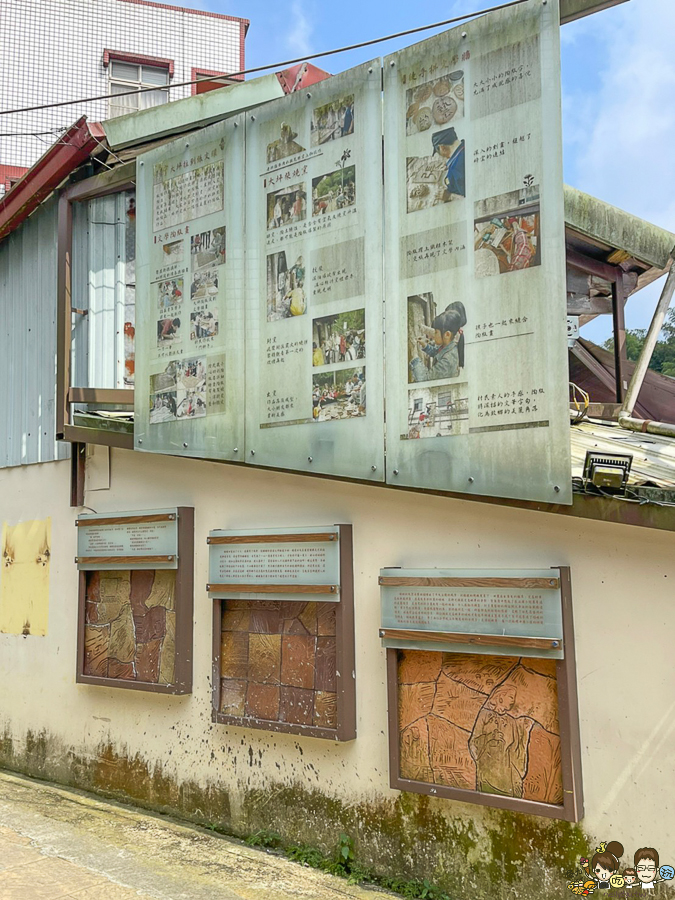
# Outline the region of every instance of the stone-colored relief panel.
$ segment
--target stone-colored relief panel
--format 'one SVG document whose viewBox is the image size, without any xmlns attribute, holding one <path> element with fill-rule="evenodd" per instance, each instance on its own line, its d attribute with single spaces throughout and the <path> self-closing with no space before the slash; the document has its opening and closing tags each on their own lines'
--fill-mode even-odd
<svg viewBox="0 0 675 900">
<path fill-rule="evenodd" d="M 87 573 L 85 597 L 85 653 L 83 675 L 157 684 L 172 684 L 174 680 L 176 635 L 175 590 L 175 571 L 111 571 Z"/>
<path fill-rule="evenodd" d="M 250 717 L 271 720 L 277 720 L 279 716 L 279 712 L 280 690 L 278 685 L 259 684 L 249 683 L 246 696 L 246 715 Z"/>
<path fill-rule="evenodd" d="M 280 720 L 284 722 L 305 725 L 311 725 L 313 720 L 314 704 L 314 690 L 285 686 L 281 686 Z"/>
<path fill-rule="evenodd" d="M 333 729 L 337 727 L 337 684 L 336 609 L 334 604 L 296 601 L 225 601 L 222 607 L 220 661 L 221 689 L 220 712 L 226 715 L 245 718 L 250 717 L 289 724 Z"/>
<path fill-rule="evenodd" d="M 475 790 L 476 786 L 476 766 L 469 752 L 469 733 L 456 725 L 432 715 L 427 718 L 429 737 L 429 758 L 435 783 L 465 789 Z"/>
<path fill-rule="evenodd" d="M 110 639 L 110 626 L 86 625 L 85 629 L 84 642 L 84 674 L 101 677 L 107 677 L 109 658 L 108 651 Z"/>
<path fill-rule="evenodd" d="M 176 648 L 176 613 L 167 609 L 165 621 L 165 635 L 160 654 L 160 660 L 159 683 L 170 683 L 174 680 L 174 675 Z"/>
<path fill-rule="evenodd" d="M 511 657 L 497 657 L 468 654 L 399 650 L 398 655 L 398 705 L 400 776 L 407 779 L 488 793 L 562 805 L 563 797 L 556 673 L 556 661 Z"/>
<path fill-rule="evenodd" d="M 413 722 L 422 717 L 426 716 L 431 712 L 435 699 L 437 686 L 435 682 L 421 682 L 414 684 L 399 684 L 399 728 L 405 728 Z"/>
<path fill-rule="evenodd" d="M 523 798 L 541 802 L 562 805 L 563 801 L 561 749 L 559 736 L 549 733 L 539 725 L 535 724 L 531 732 L 529 748 L 530 760 L 526 776 L 523 780 Z"/>
<path fill-rule="evenodd" d="M 434 652 L 419 651 L 412 653 L 402 652 L 399 656 L 399 684 L 414 684 L 420 682 L 435 682 L 440 674 L 442 662 L 441 655 Z"/>
<path fill-rule="evenodd" d="M 248 674 L 248 664 L 249 636 L 247 632 L 234 631 L 221 633 L 221 678 L 246 678 Z"/>
<path fill-rule="evenodd" d="M 335 605 L 324 603 L 318 604 L 317 619 L 317 632 L 319 636 L 334 636 L 336 633 L 336 612 Z"/>
</svg>

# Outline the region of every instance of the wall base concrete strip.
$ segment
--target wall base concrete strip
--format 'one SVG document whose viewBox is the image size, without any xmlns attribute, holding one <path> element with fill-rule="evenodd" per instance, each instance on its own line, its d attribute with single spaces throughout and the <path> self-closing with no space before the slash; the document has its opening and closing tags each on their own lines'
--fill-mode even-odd
<svg viewBox="0 0 675 900">
<path fill-rule="evenodd" d="M 311 900 L 342 900 L 346 897 L 365 899 L 388 895 L 351 885 L 341 880 L 216 835 L 209 835 L 166 818 L 148 815 L 133 808 L 97 800 L 84 793 L 62 790 L 47 784 L 0 772 L 0 896 L 5 900 L 74 900 L 243 900 L 289 900 L 296 897 Z"/>
</svg>

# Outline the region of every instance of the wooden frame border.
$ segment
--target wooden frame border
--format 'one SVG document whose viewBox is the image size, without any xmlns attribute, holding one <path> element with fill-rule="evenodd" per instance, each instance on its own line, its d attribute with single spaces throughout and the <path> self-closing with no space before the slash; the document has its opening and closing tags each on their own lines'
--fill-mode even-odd
<svg viewBox="0 0 675 900">
<path fill-rule="evenodd" d="M 149 514 L 122 516 L 102 516 L 78 519 L 75 523 L 76 527 L 98 527 L 108 525 L 114 525 L 118 524 L 122 521 L 128 524 L 143 524 L 176 521 L 177 515 L 173 513 L 158 513 L 156 514 Z"/>
<path fill-rule="evenodd" d="M 390 785 L 393 789 L 471 803 L 478 805 L 572 822 L 579 822 L 584 816 L 582 781 L 581 751 L 574 642 L 574 632 L 570 567 L 558 567 L 560 574 L 563 627 L 564 660 L 556 660 L 556 672 L 562 768 L 563 806 L 556 805 L 456 788 L 401 778 L 398 718 L 398 692 L 397 649 L 387 649 L 388 738 L 389 744 Z"/>
<path fill-rule="evenodd" d="M 194 509 L 190 507 L 178 507 L 178 565 L 176 571 L 176 586 L 175 601 L 176 623 L 174 682 L 169 685 L 87 675 L 83 674 L 84 664 L 85 609 L 86 601 L 86 581 L 87 571 L 78 571 L 78 617 L 76 683 L 121 688 L 156 693 L 183 695 L 192 692 L 193 613 L 194 607 Z"/>
<path fill-rule="evenodd" d="M 220 712 L 221 692 L 221 631 L 223 604 L 228 600 L 221 598 L 213 598 L 212 639 L 212 721 L 218 724 L 257 729 L 277 733 L 286 733 L 341 742 L 350 741 L 356 739 L 356 710 L 353 554 L 352 525 L 338 525 L 339 537 L 340 592 L 335 598 L 336 620 L 336 668 L 337 726 L 333 729 L 310 725 L 301 725 L 254 718 L 226 715 Z"/>
<path fill-rule="evenodd" d="M 57 280 L 57 372 L 56 435 L 57 439 L 128 447 L 133 449 L 133 436 L 93 429 L 83 429 L 92 434 L 83 435 L 81 429 L 67 433 L 67 429 L 73 429 L 70 416 L 70 402 L 126 403 L 133 406 L 134 400 L 134 390 L 123 391 L 127 397 L 120 400 L 120 390 L 109 390 L 93 388 L 71 388 L 71 344 L 73 223 L 72 204 L 135 188 L 136 161 L 133 161 L 101 174 L 73 184 L 62 191 L 58 203 Z M 128 438 L 123 444 L 119 438 Z"/>
<path fill-rule="evenodd" d="M 312 543 L 331 542 L 337 540 L 339 536 L 332 532 L 315 532 L 317 533 L 277 534 L 216 535 L 207 537 L 207 545 L 245 544 L 250 543 L 260 544 L 271 543 Z"/>
<path fill-rule="evenodd" d="M 558 578 L 497 577 L 438 577 L 380 576 L 377 583 L 381 586 L 469 587 L 480 587 L 489 588 L 496 587 L 509 588 L 538 589 L 545 590 L 549 589 L 557 590 L 561 587 Z"/>
<path fill-rule="evenodd" d="M 534 637 L 458 632 L 443 632 L 399 629 L 391 628 L 381 628 L 379 632 L 380 638 L 413 641 L 422 641 L 445 643 L 459 643 L 473 645 L 521 648 L 526 649 L 540 649 L 544 650 L 557 649 L 561 643 L 559 638 Z"/>
<path fill-rule="evenodd" d="M 323 584 L 319 585 L 295 584 L 255 584 L 251 583 L 241 584 L 206 584 L 207 591 L 211 593 L 223 593 L 230 592 L 234 593 L 289 594 L 325 595 L 330 594 L 338 597 L 340 593 L 338 585 Z"/>
</svg>

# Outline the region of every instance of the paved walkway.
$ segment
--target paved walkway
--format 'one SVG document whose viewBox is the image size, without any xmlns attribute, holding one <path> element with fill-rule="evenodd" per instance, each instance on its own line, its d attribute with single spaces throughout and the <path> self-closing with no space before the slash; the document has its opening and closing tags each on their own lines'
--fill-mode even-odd
<svg viewBox="0 0 675 900">
<path fill-rule="evenodd" d="M 280 857 L 256 850 L 237 842 L 128 807 L 98 800 L 87 794 L 63 789 L 0 771 L 0 900 L 287 900 L 301 898 L 308 900 L 378 900 L 392 895 L 349 885 L 343 880 L 304 867 Z"/>
</svg>

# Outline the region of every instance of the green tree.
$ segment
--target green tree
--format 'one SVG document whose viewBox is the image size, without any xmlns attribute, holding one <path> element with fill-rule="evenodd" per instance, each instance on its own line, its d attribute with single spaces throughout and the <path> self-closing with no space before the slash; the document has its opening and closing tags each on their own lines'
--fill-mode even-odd
<svg viewBox="0 0 675 900">
<path fill-rule="evenodd" d="M 675 377 L 675 306 L 668 311 L 668 312 L 661 332 L 649 364 L 649 368 L 666 376 Z M 643 329 L 626 330 L 626 348 L 627 358 L 632 361 L 637 361 L 645 342 L 647 331 Z M 613 353 L 614 347 L 614 339 L 610 338 L 602 346 Z"/>
<path fill-rule="evenodd" d="M 315 189 L 316 196 L 320 198 L 326 195 L 330 192 L 337 193 L 343 182 L 346 184 L 355 180 L 355 166 L 349 166 L 344 169 L 344 176 L 341 168 L 339 168 L 331 174 L 325 176 L 316 184 Z"/>
</svg>

